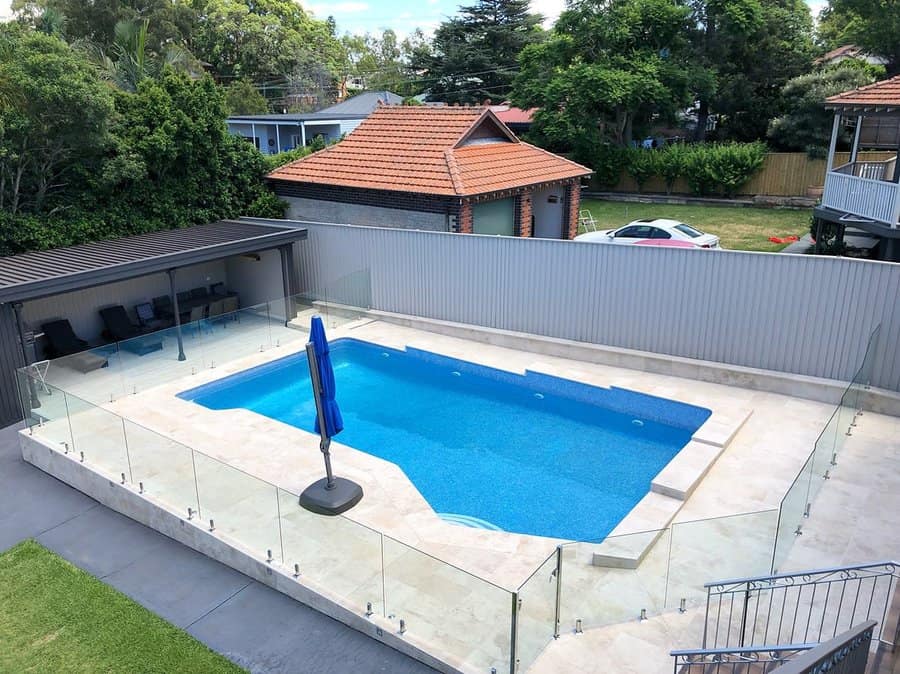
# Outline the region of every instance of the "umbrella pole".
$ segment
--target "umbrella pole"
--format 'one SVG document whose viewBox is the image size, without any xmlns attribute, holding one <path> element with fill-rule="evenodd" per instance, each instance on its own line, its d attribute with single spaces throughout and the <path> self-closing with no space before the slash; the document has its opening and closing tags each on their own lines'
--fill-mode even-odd
<svg viewBox="0 0 900 674">
<path fill-rule="evenodd" d="M 333 516 L 338 515 L 355 506 L 363 498 L 363 491 L 360 485 L 345 478 L 333 476 L 329 449 L 332 440 L 327 435 L 321 385 L 314 345 L 308 342 L 306 349 L 320 432 L 320 448 L 324 458 L 327 477 L 316 481 L 305 489 L 299 497 L 299 505 L 309 511 L 320 515 Z"/>
<path fill-rule="evenodd" d="M 318 420 L 321 440 L 320 443 L 320 449 L 324 456 L 327 480 L 325 488 L 330 490 L 334 488 L 334 478 L 332 469 L 329 449 L 330 449 L 331 438 L 326 435 L 326 425 L 322 400 L 321 383 L 319 375 L 318 364 L 314 346 L 310 341 L 306 346 L 306 349 Z"/>
</svg>

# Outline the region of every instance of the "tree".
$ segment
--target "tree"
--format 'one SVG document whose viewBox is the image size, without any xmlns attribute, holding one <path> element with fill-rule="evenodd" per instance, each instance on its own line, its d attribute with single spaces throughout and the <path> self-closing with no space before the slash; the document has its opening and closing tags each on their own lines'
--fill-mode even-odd
<svg viewBox="0 0 900 674">
<path fill-rule="evenodd" d="M 236 81 L 225 89 L 226 107 L 230 115 L 248 115 L 265 114 L 268 110 L 267 100 L 259 92 L 252 82 L 247 79 L 243 78 Z"/>
<path fill-rule="evenodd" d="M 109 80 L 121 89 L 134 92 L 142 80 L 159 76 L 164 67 L 176 68 L 198 75 L 201 70 L 192 55 L 182 46 L 175 44 L 165 44 L 158 55 L 151 53 L 147 47 L 149 20 L 121 21 L 116 24 L 114 41 L 106 51 L 99 45 L 88 43 L 81 43 Z"/>
<path fill-rule="evenodd" d="M 540 27 L 542 16 L 530 12 L 529 0 L 480 0 L 474 5 L 460 7 L 459 15 L 444 22 L 436 30 L 432 44 L 427 48 L 421 44 L 416 45 L 411 61 L 412 69 L 419 72 L 428 83 L 429 99 L 457 103 L 482 103 L 485 99 L 503 100 L 509 95 L 516 72 L 518 55 L 526 46 L 540 42 L 544 37 L 544 31 Z"/>
<path fill-rule="evenodd" d="M 521 70 L 515 81 L 512 100 L 521 107 L 540 107 L 535 116 L 536 127 L 544 142 L 557 149 L 574 149 L 584 161 L 593 162 L 597 147 L 608 142 L 618 146 L 628 145 L 637 129 L 645 131 L 653 119 L 668 118 L 690 101 L 690 83 L 703 78 L 705 74 L 692 68 L 686 35 L 689 10 L 669 0 L 584 0 L 562 13 L 549 40 L 523 49 L 520 59 Z"/>
<path fill-rule="evenodd" d="M 226 82 L 243 77 L 272 90 L 273 97 L 282 94 L 290 88 L 296 100 L 321 103 L 321 99 L 333 95 L 339 67 L 343 59 L 340 41 L 333 34 L 333 27 L 326 22 L 312 19 L 295 0 L 180 0 L 190 5 L 195 17 L 193 30 L 188 39 L 188 47 L 197 58 L 209 64 L 216 77 Z"/>
<path fill-rule="evenodd" d="M 886 70 L 889 77 L 900 73 L 900 0 L 831 0 L 820 16 L 819 34 L 829 49 L 851 43 L 857 45 L 873 55 L 881 57 L 886 60 Z"/>
<path fill-rule="evenodd" d="M 73 165 L 92 164 L 98 160 L 100 147 L 104 144 L 113 107 L 111 93 L 93 68 L 58 38 L 38 33 L 12 30 L 0 34 L 0 80 L 9 94 L 9 100 L 0 107 L 0 209 L 14 215 L 24 211 L 43 213 L 54 194 L 68 188 Z"/>
<path fill-rule="evenodd" d="M 812 37 L 812 19 L 806 3 L 801 0 L 691 0 L 694 53 L 694 60 L 714 76 L 701 87 L 697 87 L 698 117 L 695 138 L 700 141 L 705 138 L 709 114 L 720 116 L 719 138 L 750 141 L 765 137 L 768 121 L 777 110 L 780 90 L 789 79 L 810 70 L 814 48 Z"/>
<path fill-rule="evenodd" d="M 345 35 L 341 40 L 346 53 L 345 78 L 353 78 L 362 83 L 363 87 L 368 90 L 385 90 L 406 96 L 421 92 L 421 88 L 414 80 L 414 75 L 410 68 L 409 59 L 411 51 L 424 38 L 420 30 L 399 43 L 396 33 L 388 28 L 379 36 L 368 35 Z"/>
<path fill-rule="evenodd" d="M 135 22 L 148 21 L 151 29 L 146 38 L 148 52 L 161 53 L 165 44 L 181 44 L 191 28 L 191 13 L 186 3 L 178 0 L 14 0 L 12 7 L 24 22 L 39 27 L 42 21 L 46 22 L 46 13 L 63 18 L 61 36 L 70 42 L 83 41 L 96 45 L 106 53 L 116 41 L 116 26 L 121 22 Z"/>
<path fill-rule="evenodd" d="M 786 113 L 772 120 L 769 127 L 768 136 L 778 149 L 789 151 L 805 151 L 812 157 L 824 157 L 828 150 L 832 128 L 833 112 L 825 109 L 822 103 L 827 97 L 874 82 L 876 78 L 870 67 L 855 65 L 849 60 L 832 67 L 788 80 L 781 91 Z"/>
</svg>

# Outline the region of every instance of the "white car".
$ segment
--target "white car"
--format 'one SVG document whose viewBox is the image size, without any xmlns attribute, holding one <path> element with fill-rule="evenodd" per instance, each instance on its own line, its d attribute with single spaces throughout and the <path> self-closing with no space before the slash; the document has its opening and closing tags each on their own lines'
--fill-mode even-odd
<svg viewBox="0 0 900 674">
<path fill-rule="evenodd" d="M 720 248 L 718 236 L 704 233 L 680 221 L 660 218 L 636 220 L 618 229 L 590 232 L 576 236 L 574 240 L 599 243 L 638 244 L 643 245 L 716 249 Z"/>
</svg>

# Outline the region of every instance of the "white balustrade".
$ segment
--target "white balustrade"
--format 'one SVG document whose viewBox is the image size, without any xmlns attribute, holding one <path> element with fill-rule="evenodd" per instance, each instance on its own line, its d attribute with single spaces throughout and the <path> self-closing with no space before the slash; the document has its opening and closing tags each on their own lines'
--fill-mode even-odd
<svg viewBox="0 0 900 674">
<path fill-rule="evenodd" d="M 829 171 L 826 175 L 825 187 L 822 202 L 826 207 L 887 224 L 894 228 L 898 228 L 898 215 L 900 215 L 900 184 L 859 177 Z"/>
</svg>

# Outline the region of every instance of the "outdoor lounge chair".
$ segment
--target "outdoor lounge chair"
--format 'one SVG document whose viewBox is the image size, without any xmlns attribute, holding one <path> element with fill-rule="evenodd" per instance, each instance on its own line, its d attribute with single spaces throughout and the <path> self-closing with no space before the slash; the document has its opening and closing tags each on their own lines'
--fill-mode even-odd
<svg viewBox="0 0 900 674">
<path fill-rule="evenodd" d="M 156 316 L 161 319 L 174 320 L 174 308 L 171 297 L 167 295 L 154 297 L 152 303 L 153 309 Z"/>
<path fill-rule="evenodd" d="M 119 348 L 141 356 L 162 349 L 162 340 L 152 335 L 142 336 L 140 329 L 131 322 L 124 308 L 119 305 L 102 309 L 99 312 L 106 326 L 106 330 L 113 340 L 119 342 Z"/>
<path fill-rule="evenodd" d="M 101 355 L 88 351 L 88 342 L 77 337 L 67 319 L 60 319 L 42 324 L 41 328 L 46 339 L 45 354 L 50 358 L 59 358 L 65 356 L 64 364 L 81 372 L 87 372 L 107 366 L 109 361 Z"/>
<path fill-rule="evenodd" d="M 158 315 L 151 303 L 148 302 L 135 305 L 135 312 L 138 318 L 139 324 L 144 331 L 149 331 L 158 330 L 170 327 L 173 322 Z"/>
</svg>

